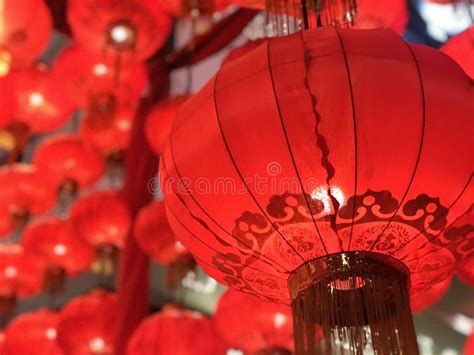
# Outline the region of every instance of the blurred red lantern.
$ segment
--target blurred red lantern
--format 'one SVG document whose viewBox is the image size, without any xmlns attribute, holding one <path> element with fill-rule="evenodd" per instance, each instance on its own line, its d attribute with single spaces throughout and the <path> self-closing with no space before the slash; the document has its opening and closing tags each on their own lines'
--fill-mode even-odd
<svg viewBox="0 0 474 355">
<path fill-rule="evenodd" d="M 229 63 L 229 62 L 239 58 L 258 47 L 267 41 L 265 40 L 267 39 L 259 39 L 255 40 L 249 41 L 243 45 L 239 47 L 237 47 L 231 50 L 228 55 L 224 58 L 222 65 Z"/>
<path fill-rule="evenodd" d="M 3 330 L 0 330 L 0 355 L 9 355 L 6 353 L 5 340 L 5 334 Z"/>
<path fill-rule="evenodd" d="M 39 174 L 36 168 L 32 165 L 19 163 L 0 168 L 0 207 L 0 236 L 9 234 L 18 228 L 24 225 L 30 216 L 47 212 L 55 206 L 55 189 L 46 176 Z"/>
<path fill-rule="evenodd" d="M 159 3 L 151 0 L 141 0 L 118 2 L 110 0 L 69 0 L 68 5 L 68 19 L 73 31 L 74 37 L 79 43 L 95 53 L 102 53 L 109 54 L 109 50 L 113 51 L 112 60 L 116 57 L 117 63 L 126 63 L 132 60 L 143 60 L 155 53 L 165 42 L 171 29 L 171 20 Z"/>
<path fill-rule="evenodd" d="M 195 268 L 196 264 L 193 258 L 187 249 L 175 238 L 167 219 L 164 202 L 152 202 L 141 209 L 137 216 L 134 227 L 134 235 L 138 243 L 144 252 L 148 254 L 157 262 L 168 266 L 166 284 L 171 289 L 175 289 L 186 275 Z"/>
<path fill-rule="evenodd" d="M 0 77 L 6 75 L 12 68 L 16 69 L 21 67 L 25 67 L 33 63 L 47 46 L 52 28 L 52 22 L 50 14 L 47 8 L 42 0 L 25 0 L 21 1 L 13 0 L 3 0 L 1 5 L 0 14 L 0 22 L 2 25 L 0 31 Z"/>
<path fill-rule="evenodd" d="M 229 0 L 162 0 L 159 1 L 167 12 L 174 16 L 179 17 L 184 17 L 191 16 L 195 17 L 201 15 L 206 15 L 211 14 L 216 11 L 222 11 L 233 2 Z"/>
<path fill-rule="evenodd" d="M 451 285 L 452 277 L 445 278 L 446 279 L 418 290 L 411 290 L 412 294 L 410 298 L 410 304 L 412 312 L 415 313 L 420 312 L 430 307 L 442 299 L 442 298 L 446 293 Z"/>
<path fill-rule="evenodd" d="M 167 219 L 164 202 L 152 202 L 141 209 L 137 216 L 134 228 L 134 235 L 143 251 L 150 255 L 156 262 L 167 265 L 172 263 L 181 257 L 189 254 L 186 248 L 175 238 Z"/>
<path fill-rule="evenodd" d="M 459 34 L 453 37 L 442 46 L 441 49 L 444 52 L 457 62 L 464 70 L 470 77 L 474 79 L 474 62 L 472 59 L 474 55 L 474 26 L 471 26 L 466 30 Z"/>
<path fill-rule="evenodd" d="M 167 99 L 157 104 L 148 115 L 145 125 L 145 132 L 147 141 L 152 149 L 157 155 L 161 155 L 165 144 L 169 136 L 174 120 L 179 109 L 189 98 L 189 95 L 184 95 Z"/>
<path fill-rule="evenodd" d="M 84 144 L 80 136 L 73 134 L 61 134 L 49 138 L 43 141 L 37 148 L 34 154 L 33 161 L 39 172 L 50 177 L 50 178 L 60 190 L 70 190 L 75 194 L 79 188 L 87 187 L 93 184 L 99 180 L 104 170 L 104 162 L 102 157 L 94 150 Z"/>
<path fill-rule="evenodd" d="M 36 311 L 22 314 L 11 321 L 5 331 L 5 348 L 7 354 L 16 355 L 29 355 L 33 354 L 62 355 L 63 353 L 56 339 L 57 333 L 58 313 L 45 309 L 41 309 Z"/>
<path fill-rule="evenodd" d="M 15 117 L 16 121 L 25 124 L 31 133 L 44 133 L 62 127 L 71 118 L 73 111 L 72 105 L 65 95 L 62 89 L 64 85 L 63 79 L 55 76 L 41 65 L 37 67 L 14 72 L 4 79 L 11 81 L 11 87 L 16 96 L 16 110 Z"/>
<path fill-rule="evenodd" d="M 105 190 L 103 191 L 95 192 L 79 199 L 72 205 L 70 212 L 70 218 L 73 225 L 79 236 L 90 245 L 96 248 L 97 254 L 97 260 L 92 266 L 93 271 L 107 274 L 111 274 L 115 269 L 118 255 L 118 249 L 123 248 L 131 226 L 131 217 L 127 206 L 114 190 Z"/>
<path fill-rule="evenodd" d="M 42 274 L 41 272 L 43 263 L 36 258 L 27 257 L 21 245 L 10 243 L 8 244 L 0 244 L 0 315 L 12 313 L 15 307 L 17 298 L 22 298 L 30 296 L 40 291 L 42 283 Z"/>
<path fill-rule="evenodd" d="M 15 93 L 12 88 L 11 80 L 7 78 L 0 77 L 0 129 L 2 129 L 13 122 L 16 109 Z"/>
<path fill-rule="evenodd" d="M 457 274 L 461 281 L 467 285 L 474 287 L 474 257 L 463 262 L 457 269 Z"/>
<path fill-rule="evenodd" d="M 227 346 L 216 332 L 211 321 L 200 313 L 172 308 L 166 308 L 160 312 L 146 318 L 142 322 L 137 328 L 129 341 L 127 349 L 127 355 L 193 355 L 197 354 L 216 355 L 226 354 Z"/>
<path fill-rule="evenodd" d="M 66 355 L 110 355 L 114 354 L 114 348 L 115 334 L 118 322 L 117 317 L 118 301 L 117 296 L 113 293 L 102 291 L 94 291 L 88 294 L 76 297 L 67 303 L 61 310 L 59 315 L 58 330 L 58 341 L 63 350 Z"/>
<path fill-rule="evenodd" d="M 33 222 L 27 226 L 22 236 L 21 243 L 26 253 L 42 259 L 45 263 L 44 274 L 44 290 L 54 293 L 63 291 L 65 276 L 71 276 L 76 275 L 87 270 L 93 261 L 94 253 L 92 248 L 81 239 L 78 236 L 71 223 L 71 222 L 54 217 L 47 217 Z"/>
<path fill-rule="evenodd" d="M 85 142 L 101 152 L 106 157 L 119 151 L 124 151 L 127 147 L 129 143 L 131 130 L 135 114 L 135 106 L 121 105 L 115 112 L 110 125 L 105 127 L 98 127 L 90 120 L 83 120 L 81 124 L 80 133 Z"/>
<path fill-rule="evenodd" d="M 124 103 L 137 102 L 146 86 L 148 82 L 148 76 L 145 64 L 141 62 L 125 68 L 116 68 L 116 63 L 97 54 L 91 53 L 81 46 L 76 44 L 69 47 L 63 50 L 56 60 L 53 67 L 55 74 L 67 80 L 67 88 L 72 99 L 75 104 L 80 107 L 87 107 L 91 96 L 102 95 L 107 95 L 112 96 L 117 103 Z"/>
<path fill-rule="evenodd" d="M 474 328 L 473 331 L 471 335 L 467 337 L 467 340 L 464 346 L 463 353 L 463 355 L 470 355 L 474 354 Z"/>
<path fill-rule="evenodd" d="M 401 35 L 404 33 L 408 22 L 408 12 L 407 1 L 403 0 L 390 0 L 386 1 L 370 0 L 357 0 L 357 14 L 354 20 L 354 28 L 359 29 L 389 28 Z"/>
<path fill-rule="evenodd" d="M 214 316 L 214 320 L 217 329 L 223 338 L 228 342 L 231 347 L 240 349 L 246 353 L 253 354 L 267 353 L 272 354 L 271 349 L 275 352 L 278 350 L 278 354 L 291 354 L 291 350 L 294 348 L 293 341 L 293 328 L 291 308 L 287 306 L 261 300 L 247 294 L 229 289 L 220 297 Z"/>
<path fill-rule="evenodd" d="M 214 78 L 180 110 L 163 155 L 161 176 L 171 225 L 179 238 L 211 276 L 238 289 L 269 299 L 293 304 L 295 321 L 296 351 L 314 351 L 303 346 L 303 334 L 321 325 L 325 337 L 321 342 L 332 350 L 336 339 L 352 341 L 359 352 L 363 352 L 367 326 L 371 328 L 374 351 L 386 352 L 417 347 L 409 306 L 409 283 L 413 290 L 449 277 L 461 252 L 454 244 L 445 248 L 434 242 L 444 238 L 442 233 L 473 199 L 472 162 L 466 152 L 473 151 L 472 87 L 469 79 L 451 59 L 435 50 L 407 43 L 389 30 L 344 30 L 328 27 L 270 40 L 248 54 L 223 66 Z M 302 315 L 309 312 L 314 316 L 302 320 Z M 345 332 L 346 327 L 355 327 L 358 331 Z M 384 310 L 395 305 L 388 316 Z M 398 341 L 386 342 L 396 334 Z"/>
</svg>

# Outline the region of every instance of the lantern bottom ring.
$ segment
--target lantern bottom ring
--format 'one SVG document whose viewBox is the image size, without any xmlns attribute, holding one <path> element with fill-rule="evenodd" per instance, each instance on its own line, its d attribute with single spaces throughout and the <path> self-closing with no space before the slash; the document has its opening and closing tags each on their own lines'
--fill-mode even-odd
<svg viewBox="0 0 474 355">
<path fill-rule="evenodd" d="M 288 281 L 292 303 L 294 326 L 295 346 L 298 355 L 321 354 L 363 354 L 372 351 L 377 354 L 402 354 L 417 355 L 418 351 L 409 302 L 409 289 L 410 281 L 408 268 L 401 261 L 386 255 L 372 252 L 355 251 L 332 254 L 309 261 L 294 271 Z"/>
</svg>

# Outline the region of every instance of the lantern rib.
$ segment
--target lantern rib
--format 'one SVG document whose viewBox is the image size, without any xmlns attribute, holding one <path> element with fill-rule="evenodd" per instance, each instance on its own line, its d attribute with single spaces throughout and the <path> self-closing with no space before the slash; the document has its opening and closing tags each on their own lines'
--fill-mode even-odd
<svg viewBox="0 0 474 355">
<path fill-rule="evenodd" d="M 224 240 L 213 231 L 207 224 L 207 223 L 192 213 L 189 207 L 184 200 L 176 191 L 171 184 L 173 192 L 181 202 L 184 206 L 191 217 L 200 225 L 215 237 L 221 244 L 225 244 L 226 246 L 230 246 L 230 244 Z M 287 269 L 278 263 L 274 263 L 263 254 L 256 250 L 252 248 L 248 245 L 242 242 L 249 250 L 251 250 L 262 258 L 261 261 L 264 262 L 279 272 L 290 273 Z M 212 221 L 220 228 L 232 238 L 238 240 L 233 234 L 229 232 L 209 215 L 208 213 L 194 197 L 192 193 L 185 187 L 188 194 L 202 212 Z M 170 154 L 177 174 L 182 182 L 182 177 L 176 164 L 173 153 L 172 144 L 172 136 L 170 136 Z M 198 238 L 203 244 L 214 250 L 218 253 L 218 251 L 208 245 Z M 163 159 L 163 167 L 165 171 L 167 171 L 165 162 Z M 173 212 L 173 216 L 183 225 Z M 242 254 L 252 256 L 241 251 L 239 247 L 239 250 Z M 274 266 L 277 265 L 281 270 L 278 269 Z M 191 234 L 197 238 L 192 232 Z M 168 207 L 172 213 L 169 206 Z"/>
<path fill-rule="evenodd" d="M 357 130 L 357 122 L 356 115 L 355 104 L 351 74 L 346 51 L 342 38 L 338 30 L 336 28 L 335 31 L 338 37 L 344 59 L 345 66 L 348 80 L 349 90 L 351 98 L 351 103 L 353 120 L 354 138 L 354 191 L 353 196 L 357 196 L 358 174 L 358 153 Z M 349 240 L 347 250 L 350 250 L 352 241 L 354 222 L 356 210 L 356 204 L 353 204 L 352 219 Z"/>
<path fill-rule="evenodd" d="M 420 90 L 420 94 L 422 99 L 422 120 L 421 137 L 417 157 L 414 168 L 407 187 L 397 207 L 392 216 L 379 234 L 374 241 L 368 251 L 373 251 L 373 249 L 384 233 L 396 216 L 407 196 L 413 183 L 421 158 L 423 147 L 425 131 L 426 119 L 426 101 L 424 84 L 420 66 L 419 62 L 412 48 L 408 43 L 401 40 L 404 44 L 405 43 L 413 59 L 413 63 L 415 64 L 419 81 Z"/>
<path fill-rule="evenodd" d="M 286 128 L 283 119 L 280 106 L 278 99 L 273 76 L 272 66 L 270 60 L 270 44 L 273 41 L 268 41 L 266 45 L 267 45 L 267 56 L 268 70 L 277 109 L 279 118 L 287 146 L 288 150 L 295 172 L 299 184 L 307 206 L 309 212 L 318 235 L 321 243 L 326 254 L 329 254 L 325 244 L 320 231 L 318 227 L 306 193 L 305 193 L 303 185 L 297 165 L 294 156 L 293 152 L 290 145 L 288 136 Z M 308 93 L 312 100 L 313 104 L 315 104 L 316 98 L 314 98 L 308 87 Z M 306 76 L 305 81 L 307 85 L 307 74 Z M 302 44 L 304 48 L 304 42 L 302 39 Z M 313 112 L 316 110 L 313 106 Z"/>
<path fill-rule="evenodd" d="M 447 209 L 447 213 L 449 213 L 450 209 L 456 204 L 467 189 L 468 188 L 473 177 L 473 176 L 472 172 L 467 182 L 461 191 L 455 199 Z M 408 244 L 412 242 L 426 231 L 426 227 L 424 229 L 414 236 L 410 241 L 406 242 L 399 247 L 398 252 L 404 249 Z M 421 248 L 423 248 L 429 243 L 438 238 L 441 234 L 442 233 L 448 229 L 450 227 L 448 227 L 439 232 L 438 234 L 431 238 L 426 241 Z M 435 219 L 430 223 L 432 224 L 437 222 L 441 217 Z M 387 254 L 392 256 L 393 252 L 392 253 Z M 452 226 L 455 221 L 454 222 L 449 225 Z"/>
<path fill-rule="evenodd" d="M 191 235 L 197 240 L 207 247 L 212 250 L 217 254 L 222 253 L 222 252 L 209 245 L 206 243 L 200 238 L 186 227 L 184 223 L 180 220 L 176 214 L 171 208 L 172 207 L 167 206 L 170 212 L 179 224 Z M 251 266 L 246 264 L 246 267 L 265 274 L 270 276 L 275 279 L 275 275 L 269 273 L 263 270 L 257 269 Z M 220 272 L 222 272 L 222 271 L 207 263 L 208 262 L 203 262 L 201 259 L 197 258 L 193 255 L 193 257 L 194 257 L 207 265 Z M 252 255 L 246 253 L 239 250 L 240 253 L 247 256 L 252 257 Z M 271 264 L 265 261 L 260 259 L 260 260 L 268 265 L 273 268 L 275 267 Z M 287 271 L 283 274 L 288 274 L 291 273 Z M 280 271 L 276 270 L 277 272 L 281 273 Z"/>
<path fill-rule="evenodd" d="M 220 116 L 218 110 L 216 94 L 217 81 L 219 77 L 221 70 L 216 73 L 215 77 L 213 89 L 213 99 L 216 118 L 223 142 L 225 146 L 228 156 L 231 161 L 233 165 L 235 170 L 249 195 L 252 199 L 262 214 L 268 221 L 278 234 L 295 254 L 300 258 L 302 262 L 306 262 L 305 260 L 292 244 L 287 240 L 269 217 L 263 208 L 258 202 L 256 198 L 252 192 L 248 187 L 247 183 L 243 177 L 241 172 L 237 165 L 231 152 L 221 124 Z"/>
</svg>

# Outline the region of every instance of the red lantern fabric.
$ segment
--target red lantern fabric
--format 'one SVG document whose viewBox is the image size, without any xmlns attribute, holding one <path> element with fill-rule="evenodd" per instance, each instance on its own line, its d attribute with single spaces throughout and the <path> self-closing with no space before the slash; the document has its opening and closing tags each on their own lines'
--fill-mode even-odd
<svg viewBox="0 0 474 355">
<path fill-rule="evenodd" d="M 36 311 L 22 314 L 11 321 L 5 331 L 5 348 L 7 354 L 16 355 L 29 355 L 33 354 L 62 355 L 63 353 L 56 339 L 57 335 L 58 313 L 45 309 L 41 309 Z"/>
<path fill-rule="evenodd" d="M 68 19 L 76 41 L 96 53 L 103 53 L 109 50 L 122 54 L 126 54 L 126 57 L 121 56 L 122 63 L 132 60 L 142 60 L 148 58 L 163 45 L 171 29 L 171 20 L 159 3 L 151 0 L 138 0 L 131 2 L 118 2 L 111 0 L 70 0 L 68 4 Z"/>
<path fill-rule="evenodd" d="M 14 296 L 23 298 L 37 293 L 41 290 L 42 280 L 42 262 L 36 258 L 31 258 L 26 255 L 22 246 L 18 244 L 9 243 L 5 244 L 0 244 L 0 296 Z"/>
<path fill-rule="evenodd" d="M 33 162 L 40 173 L 49 176 L 52 181 L 59 187 L 64 183 L 71 182 L 82 188 L 92 185 L 100 179 L 104 170 L 104 162 L 102 156 L 85 145 L 80 136 L 73 134 L 61 134 L 49 138 L 43 141 L 37 148 L 33 157 Z"/>
<path fill-rule="evenodd" d="M 474 354 L 474 330 L 473 332 L 469 337 L 468 335 L 467 340 L 464 346 L 463 353 L 463 355 L 470 355 Z"/>
<path fill-rule="evenodd" d="M 272 39 L 248 54 L 223 66 L 213 79 L 180 110 L 163 155 L 161 174 L 170 223 L 179 239 L 214 278 L 241 290 L 282 302 L 289 302 L 288 277 L 300 266 L 315 258 L 344 251 L 370 251 L 391 256 L 403 262 L 411 271 L 411 287 L 415 290 L 451 276 L 457 260 L 471 253 L 460 248 L 462 241 L 445 241 L 450 225 L 473 199 L 472 162 L 467 152 L 473 151 L 472 100 L 473 91 L 470 80 L 452 60 L 433 49 L 406 43 L 391 30 L 342 30 L 328 27 Z"/>
<path fill-rule="evenodd" d="M 94 291 L 88 294 L 76 297 L 67 303 L 61 310 L 59 315 L 58 330 L 58 341 L 63 350 L 66 355 L 110 355 L 114 354 L 113 347 L 117 325 L 117 312 L 118 302 L 116 294 L 103 291 Z"/>
<path fill-rule="evenodd" d="M 294 350 L 293 339 L 293 326 L 291 308 L 287 306 L 269 302 L 265 302 L 247 294 L 229 289 L 220 298 L 213 318 L 217 329 L 223 338 L 228 342 L 231 347 L 240 349 L 246 353 L 257 353 L 265 349 L 280 348 L 290 350 Z"/>
<path fill-rule="evenodd" d="M 149 254 L 156 262 L 166 265 L 172 263 L 181 257 L 189 254 L 186 248 L 175 238 L 167 219 L 164 202 L 152 202 L 141 209 L 136 218 L 134 229 L 134 235 L 138 243 L 145 253 Z"/>
<path fill-rule="evenodd" d="M 164 100 L 156 105 L 152 110 L 148 116 L 145 123 L 145 132 L 148 143 L 156 155 L 160 155 L 162 154 L 164 146 L 168 138 L 177 113 L 180 107 L 189 99 L 190 95 L 184 95 L 182 96 L 178 96 Z"/>
<path fill-rule="evenodd" d="M 162 0 L 159 1 L 167 12 L 173 16 L 180 17 L 184 17 L 192 15 L 195 15 L 194 9 L 200 12 L 200 15 L 204 14 L 208 14 L 216 11 L 220 11 L 224 10 L 227 6 L 231 5 L 233 2 L 229 0 Z"/>
<path fill-rule="evenodd" d="M 62 51 L 54 63 L 54 68 L 55 74 L 67 80 L 67 88 L 73 102 L 80 107 L 86 107 L 88 98 L 93 95 L 102 94 L 110 94 L 114 96 L 119 103 L 124 103 L 137 102 L 148 83 L 148 77 L 145 64 L 141 62 L 125 68 L 116 66 L 118 65 L 109 58 L 106 58 L 90 52 L 80 45 L 74 44 Z"/>
<path fill-rule="evenodd" d="M 170 308 L 165 308 L 164 310 L 146 318 L 142 322 L 136 329 L 131 338 L 128 344 L 127 351 L 127 355 L 193 355 L 197 354 L 214 355 L 221 355 L 226 353 L 227 347 L 225 343 L 216 332 L 211 321 L 200 313 Z"/>
<path fill-rule="evenodd" d="M 239 47 L 232 49 L 229 53 L 224 59 L 222 65 L 226 64 L 231 61 L 241 57 L 256 48 L 265 43 L 266 39 L 256 39 L 258 40 L 249 41 L 243 45 Z"/>
<path fill-rule="evenodd" d="M 29 224 L 26 228 L 21 239 L 21 243 L 26 253 L 40 258 L 50 267 L 58 267 L 64 269 L 68 275 L 75 275 L 87 270 L 93 261 L 94 255 L 93 249 L 81 239 L 78 236 L 73 226 L 70 221 L 61 219 L 56 217 L 45 217 Z"/>
<path fill-rule="evenodd" d="M 457 274 L 461 281 L 467 285 L 474 287 L 474 258 L 472 258 L 467 260 L 460 265 L 457 270 Z"/>
<path fill-rule="evenodd" d="M 6 235 L 14 231 L 17 227 L 23 225 L 30 215 L 36 215 L 47 212 L 54 207 L 56 192 L 53 185 L 46 176 L 40 174 L 34 166 L 29 164 L 22 164 L 18 163 L 0 168 L 0 236 Z"/>
<path fill-rule="evenodd" d="M 442 298 L 448 290 L 451 284 L 452 277 L 449 278 L 426 287 L 420 290 L 411 290 L 412 294 L 410 298 L 410 303 L 411 309 L 413 313 L 417 313 L 422 311 L 430 307 L 442 299 Z"/>
<path fill-rule="evenodd" d="M 49 12 L 43 0 L 25 0 L 21 1 L 13 0 L 3 0 L 0 12 L 0 21 L 2 25 L 0 32 L 0 76 L 7 74 L 11 68 L 16 69 L 30 65 L 38 58 L 47 45 L 49 40 L 52 28 L 52 20 Z"/>
<path fill-rule="evenodd" d="M 401 35 L 404 33 L 408 22 L 408 14 L 407 1 L 403 0 L 390 0 L 381 2 L 376 0 L 357 0 L 357 14 L 354 20 L 354 24 L 353 28 L 360 29 L 389 28 Z"/>
<path fill-rule="evenodd" d="M 453 37 L 441 47 L 441 50 L 448 55 L 458 63 L 470 77 L 474 79 L 474 64 L 472 59 L 474 55 L 474 26 L 472 26 L 467 29 L 461 33 Z"/>
<path fill-rule="evenodd" d="M 81 198 L 76 201 L 71 208 L 70 213 L 70 218 L 74 227 L 81 238 L 94 247 L 99 247 L 107 245 L 111 245 L 119 248 L 123 247 L 131 225 L 131 217 L 128 208 L 124 202 L 115 191 L 108 190 L 95 192 Z"/>
<path fill-rule="evenodd" d="M 4 78 L 0 77 L 0 129 L 3 128 L 13 122 L 16 109 L 16 105 L 15 94 L 12 88 L 12 84 L 10 78 Z"/>
<path fill-rule="evenodd" d="M 73 112 L 73 107 L 62 89 L 64 85 L 63 79 L 55 76 L 50 72 L 41 66 L 35 68 L 22 70 L 11 73 L 6 79 L 10 80 L 12 89 L 15 93 L 16 97 L 16 111 L 15 116 L 16 120 L 27 125 L 29 129 L 32 133 L 44 133 L 61 127 L 70 119 Z"/>
<path fill-rule="evenodd" d="M 3 330 L 0 330 L 0 355 L 9 355 L 6 353 L 5 340 L 5 334 Z"/>
<path fill-rule="evenodd" d="M 128 146 L 130 139 L 130 134 L 135 114 L 135 106 L 123 105 L 117 108 L 110 126 L 106 127 L 95 127 L 92 121 L 86 120 L 82 120 L 80 131 L 81 136 L 86 143 L 98 150 L 105 156 L 116 151 L 125 150 Z"/>
</svg>

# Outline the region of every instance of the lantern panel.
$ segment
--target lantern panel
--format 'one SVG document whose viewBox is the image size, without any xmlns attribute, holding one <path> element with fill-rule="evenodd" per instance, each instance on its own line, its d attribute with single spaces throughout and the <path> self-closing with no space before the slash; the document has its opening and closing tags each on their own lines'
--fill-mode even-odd
<svg viewBox="0 0 474 355">
<path fill-rule="evenodd" d="M 472 26 L 467 29 L 461 33 L 453 37 L 449 40 L 441 47 L 441 51 L 442 51 L 448 55 L 458 63 L 471 78 L 474 78 L 474 64 L 472 60 L 470 60 L 474 54 L 474 26 Z"/>
</svg>

